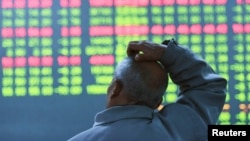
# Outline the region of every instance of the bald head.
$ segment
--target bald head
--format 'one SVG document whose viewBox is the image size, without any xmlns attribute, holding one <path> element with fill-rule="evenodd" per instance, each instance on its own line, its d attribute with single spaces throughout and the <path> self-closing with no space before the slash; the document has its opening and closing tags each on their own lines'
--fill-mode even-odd
<svg viewBox="0 0 250 141">
<path fill-rule="evenodd" d="M 119 63 L 115 71 L 114 78 L 120 81 L 122 86 L 123 92 L 123 93 L 130 101 L 134 101 L 136 103 L 134 104 L 142 105 L 146 105 L 152 108 L 156 108 L 160 103 L 163 96 L 166 90 L 168 81 L 167 73 L 166 73 L 164 68 L 160 63 L 153 61 L 136 61 L 135 62 L 134 57 L 128 57 L 123 60 L 123 61 Z"/>
</svg>

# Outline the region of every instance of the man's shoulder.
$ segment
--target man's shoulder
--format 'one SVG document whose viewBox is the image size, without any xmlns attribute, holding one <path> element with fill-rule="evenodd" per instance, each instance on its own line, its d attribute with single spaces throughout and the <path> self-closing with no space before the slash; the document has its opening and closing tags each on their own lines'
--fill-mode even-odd
<svg viewBox="0 0 250 141">
<path fill-rule="evenodd" d="M 66 141 L 87 141 L 87 137 L 88 138 L 92 135 L 94 135 L 92 134 L 96 131 L 92 129 L 94 128 L 90 128 L 86 130 L 79 133 L 75 135 Z"/>
</svg>

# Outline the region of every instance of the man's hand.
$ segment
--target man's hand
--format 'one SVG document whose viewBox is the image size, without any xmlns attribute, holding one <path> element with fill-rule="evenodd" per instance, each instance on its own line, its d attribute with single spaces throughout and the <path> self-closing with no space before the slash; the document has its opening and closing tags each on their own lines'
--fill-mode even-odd
<svg viewBox="0 0 250 141">
<path fill-rule="evenodd" d="M 128 43 L 127 54 L 129 56 L 134 56 L 136 61 L 155 61 L 159 60 L 162 55 L 162 54 L 164 50 L 167 46 L 163 44 L 158 44 L 147 41 L 132 41 Z"/>
</svg>

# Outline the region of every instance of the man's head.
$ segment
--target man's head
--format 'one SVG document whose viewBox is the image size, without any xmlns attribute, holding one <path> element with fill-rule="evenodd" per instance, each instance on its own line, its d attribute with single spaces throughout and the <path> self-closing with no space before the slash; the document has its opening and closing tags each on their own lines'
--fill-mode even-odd
<svg viewBox="0 0 250 141">
<path fill-rule="evenodd" d="M 133 57 L 127 57 L 118 64 L 114 73 L 114 77 L 108 89 L 108 98 L 107 107 L 117 106 L 122 105 L 132 105 L 130 104 L 139 105 L 145 105 L 153 109 L 157 108 L 162 101 L 162 97 L 166 90 L 168 82 L 168 77 L 163 66 L 159 63 L 155 61 L 135 61 Z"/>
</svg>

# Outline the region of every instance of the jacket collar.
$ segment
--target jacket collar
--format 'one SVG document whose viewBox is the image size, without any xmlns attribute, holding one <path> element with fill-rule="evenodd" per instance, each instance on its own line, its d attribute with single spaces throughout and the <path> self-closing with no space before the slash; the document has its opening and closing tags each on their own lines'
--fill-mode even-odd
<svg viewBox="0 0 250 141">
<path fill-rule="evenodd" d="M 139 119 L 137 118 L 143 119 L 141 118 L 148 119 L 152 119 L 154 110 L 149 108 L 145 106 L 131 105 L 127 105 L 125 106 L 115 106 L 104 110 L 98 113 L 97 114 L 95 117 L 95 122 L 93 126 L 97 126 L 99 125 L 108 123 L 130 118 L 131 119 Z"/>
</svg>

